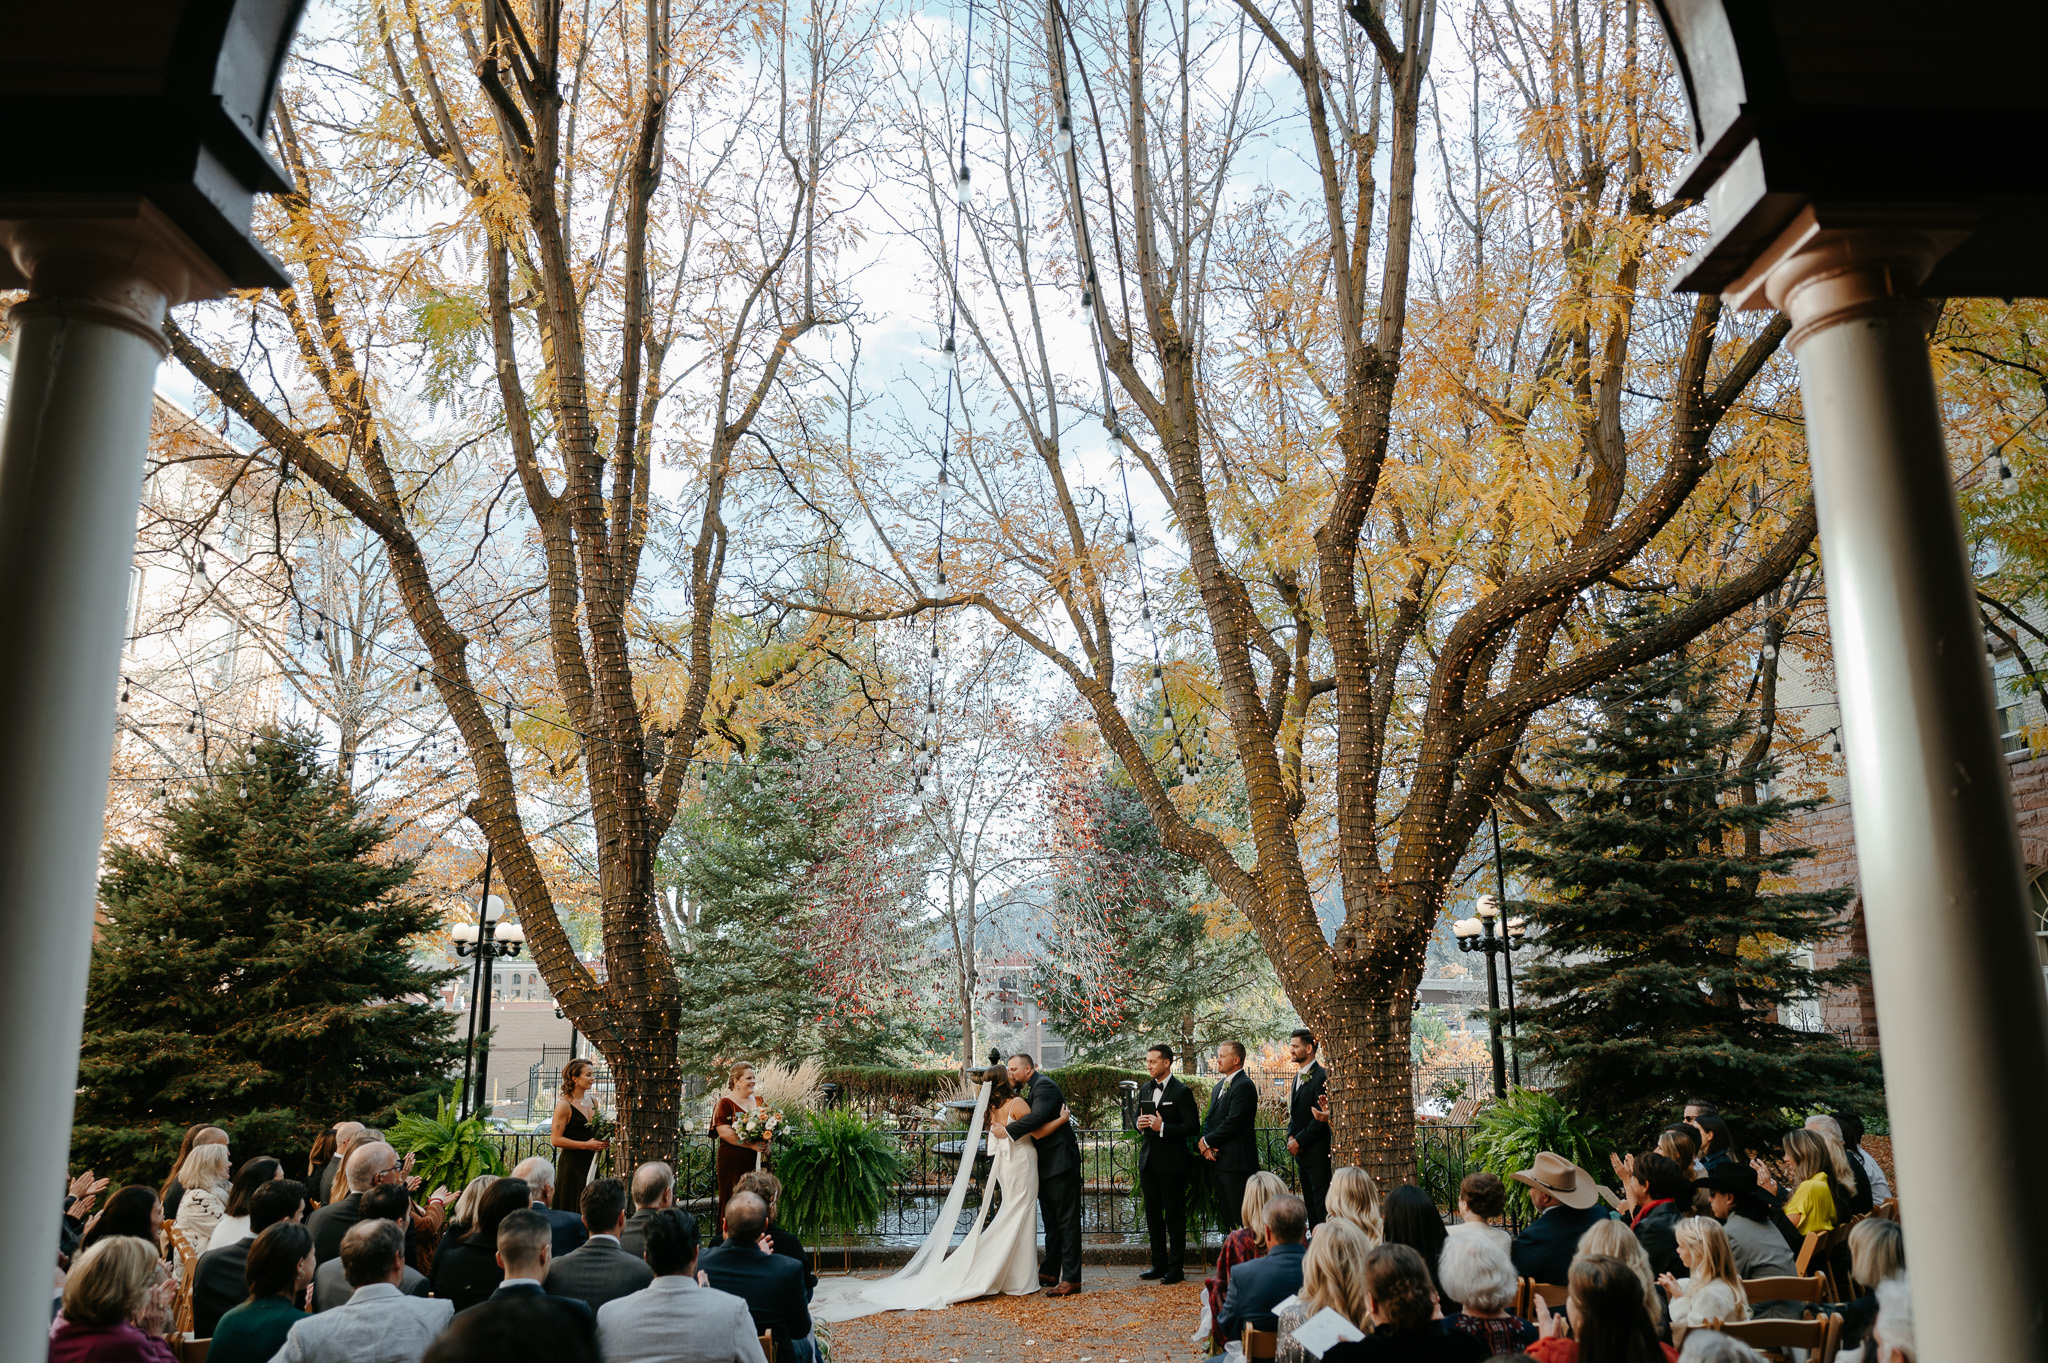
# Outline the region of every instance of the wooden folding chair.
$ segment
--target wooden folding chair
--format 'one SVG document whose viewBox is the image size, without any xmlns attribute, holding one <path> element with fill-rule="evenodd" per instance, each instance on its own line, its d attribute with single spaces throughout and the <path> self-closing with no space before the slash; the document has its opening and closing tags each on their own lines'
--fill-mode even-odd
<svg viewBox="0 0 2048 1363">
<path fill-rule="evenodd" d="M 772 1330 L 760 1332 L 759 1342 L 764 1358 L 770 1363 L 775 1363 L 776 1355 Z"/>
<path fill-rule="evenodd" d="M 1870 1214 L 1875 1217 L 1896 1222 L 1900 1222 L 1899 1205 L 1898 1200 L 1894 1197 L 1883 1202 L 1876 1204 Z"/>
<path fill-rule="evenodd" d="M 1793 1301 L 1807 1303 L 1819 1303 L 1829 1299 L 1826 1295 L 1828 1280 L 1821 1272 L 1801 1277 L 1780 1276 L 1741 1280 L 1748 1301 L 1751 1305 L 1771 1301 Z"/>
<path fill-rule="evenodd" d="M 175 1352 L 178 1363 L 206 1363 L 211 1337 L 204 1339 L 193 1339 L 188 1332 L 176 1337 Z"/>
<path fill-rule="evenodd" d="M 1807 1363 L 1832 1363 L 1839 1348 L 1841 1320 L 1840 1316 L 1826 1315 L 1815 1319 L 1796 1321 L 1769 1319 L 1709 1325 L 1729 1337 L 1739 1340 L 1769 1357 L 1781 1359 L 1788 1357 L 1783 1351 L 1794 1348 L 1807 1350 Z"/>
<path fill-rule="evenodd" d="M 1242 1338 L 1243 1356 L 1249 1360 L 1271 1360 L 1277 1357 L 1278 1335 L 1276 1331 L 1263 1331 L 1246 1325 Z"/>
<path fill-rule="evenodd" d="M 165 1224 L 164 1231 L 177 1257 L 178 1289 L 173 1301 L 172 1330 L 176 1335 L 190 1335 L 194 1321 L 193 1289 L 198 1256 L 184 1232 L 174 1225 Z"/>
<path fill-rule="evenodd" d="M 1526 1320 L 1534 1320 L 1534 1307 L 1536 1299 L 1541 1298 L 1552 1312 L 1563 1311 L 1568 1298 L 1568 1286 L 1560 1284 L 1539 1283 L 1531 1278 L 1524 1277 L 1518 1280 L 1517 1305 L 1516 1314 Z"/>
<path fill-rule="evenodd" d="M 1796 1263 L 1797 1275 L 1819 1274 L 1825 1277 L 1830 1300 L 1844 1300 L 1847 1296 L 1833 1280 L 1831 1263 L 1833 1249 L 1847 1241 L 1850 1230 L 1860 1217 L 1856 1217 L 1827 1232 L 1808 1233 L 1803 1241 Z"/>
</svg>

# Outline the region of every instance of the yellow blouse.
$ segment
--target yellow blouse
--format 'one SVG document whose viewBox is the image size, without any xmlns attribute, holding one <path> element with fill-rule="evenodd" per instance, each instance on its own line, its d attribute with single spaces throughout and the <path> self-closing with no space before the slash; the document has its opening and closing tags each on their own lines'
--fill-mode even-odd
<svg viewBox="0 0 2048 1363">
<path fill-rule="evenodd" d="M 1836 1228 L 1836 1210 L 1825 1174 L 1817 1174 L 1799 1185 L 1791 1195 L 1784 1208 L 1787 1217 L 1793 1220 L 1803 1234 L 1824 1233 Z"/>
</svg>

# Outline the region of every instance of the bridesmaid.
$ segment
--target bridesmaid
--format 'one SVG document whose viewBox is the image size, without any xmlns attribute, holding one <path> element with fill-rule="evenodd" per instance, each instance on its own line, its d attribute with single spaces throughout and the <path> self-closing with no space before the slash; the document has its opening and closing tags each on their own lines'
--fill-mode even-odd
<svg viewBox="0 0 2048 1363">
<path fill-rule="evenodd" d="M 587 1183 L 595 1153 L 605 1148 L 607 1142 L 593 1138 L 594 1101 L 589 1095 L 596 1081 L 593 1062 L 580 1057 L 567 1062 L 561 1073 L 560 1095 L 552 1117 L 551 1144 L 559 1152 L 554 1207 L 574 1213 L 581 1212 L 581 1195 Z"/>
<path fill-rule="evenodd" d="M 743 1175 L 763 1166 L 762 1156 L 768 1149 L 767 1141 L 743 1143 L 731 1123 L 738 1114 L 755 1110 L 762 1105 L 755 1093 L 755 1072 L 752 1065 L 742 1061 L 731 1068 L 729 1090 L 718 1098 L 712 1116 L 712 1128 L 718 1139 L 716 1167 L 716 1220 L 719 1236 L 723 1239 L 723 1210 Z"/>
</svg>

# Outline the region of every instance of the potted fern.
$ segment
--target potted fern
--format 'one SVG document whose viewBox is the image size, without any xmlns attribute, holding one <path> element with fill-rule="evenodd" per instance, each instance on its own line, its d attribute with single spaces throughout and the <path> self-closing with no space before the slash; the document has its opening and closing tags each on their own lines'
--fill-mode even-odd
<svg viewBox="0 0 2048 1363">
<path fill-rule="evenodd" d="M 388 1132 L 393 1147 L 414 1155 L 414 1171 L 426 1189 L 443 1188 L 457 1195 L 474 1179 L 483 1174 L 503 1175 L 505 1171 L 500 1152 L 479 1115 L 459 1121 L 452 1106 L 445 1097 L 438 1101 L 435 1117 L 412 1113 L 403 1114 Z"/>
<path fill-rule="evenodd" d="M 1599 1180 L 1612 1146 L 1598 1124 L 1565 1107 L 1551 1093 L 1517 1088 L 1476 1115 L 1470 1149 L 1472 1158 L 1483 1168 L 1501 1178 L 1509 1190 L 1511 1214 L 1523 1225 L 1534 1215 L 1525 1187 L 1511 1178 L 1512 1173 L 1531 1166 L 1538 1152 L 1548 1151 L 1572 1161 Z"/>
<path fill-rule="evenodd" d="M 773 1148 L 775 1170 L 784 1185 L 779 1219 L 800 1237 L 817 1246 L 828 1234 L 845 1238 L 876 1225 L 885 1209 L 904 1164 L 895 1140 L 881 1125 L 869 1121 L 856 1107 L 841 1107 L 796 1113 L 777 1133 Z"/>
</svg>

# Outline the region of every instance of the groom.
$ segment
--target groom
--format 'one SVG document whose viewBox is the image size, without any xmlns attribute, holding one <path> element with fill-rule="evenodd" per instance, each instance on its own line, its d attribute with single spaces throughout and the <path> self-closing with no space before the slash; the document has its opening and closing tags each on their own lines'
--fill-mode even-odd
<svg viewBox="0 0 2048 1363">
<path fill-rule="evenodd" d="M 1081 1165 L 1078 1141 L 1071 1121 L 1037 1142 L 1039 1205 L 1045 1229 L 1045 1250 L 1039 1277 L 1042 1283 L 1051 1284 L 1046 1296 L 1069 1296 L 1081 1291 Z M 1025 1116 L 998 1129 L 1008 1139 L 1022 1138 L 1059 1116 L 1065 1103 L 1061 1090 L 1047 1075 L 1037 1072 L 1032 1056 L 1020 1053 L 1009 1058 L 1006 1069 L 1012 1085 L 1031 1105 Z"/>
</svg>

